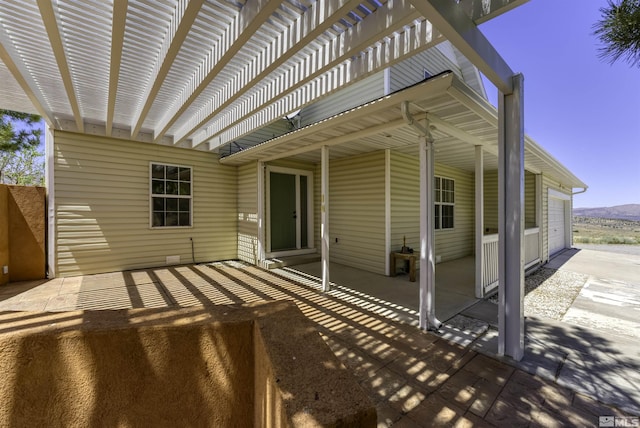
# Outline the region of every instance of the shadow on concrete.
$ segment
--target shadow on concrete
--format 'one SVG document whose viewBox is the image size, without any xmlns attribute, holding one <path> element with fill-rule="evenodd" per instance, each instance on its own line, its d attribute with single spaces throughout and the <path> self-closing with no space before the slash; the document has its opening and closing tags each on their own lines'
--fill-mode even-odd
<svg viewBox="0 0 640 428">
<path fill-rule="evenodd" d="M 403 310 L 390 300 L 385 300 L 343 287 L 337 287 L 329 293 L 322 293 L 316 283 L 296 281 L 287 276 L 237 262 L 225 262 L 208 265 L 186 265 L 83 277 L 77 290 L 74 309 L 101 308 L 221 305 L 233 303 L 248 303 L 272 300 L 292 300 L 314 325 L 333 352 L 357 379 L 360 385 L 376 405 L 380 427 L 402 422 L 410 426 L 454 425 L 487 425 L 510 426 L 536 424 L 546 426 L 570 425 L 577 426 L 597 425 L 598 415 L 622 413 L 596 402 L 594 394 L 582 395 L 548 380 L 533 376 L 504 363 L 480 354 L 468 347 L 450 342 L 457 336 L 464 340 L 464 331 L 445 330 L 446 339 L 438 335 L 422 331 L 398 319 Z M 545 349 L 544 339 L 531 336 L 528 345 L 531 350 L 531 364 L 545 367 L 547 359 L 566 360 L 558 348 Z M 569 380 L 570 367 L 565 363 L 563 367 Z M 577 331 L 574 340 L 583 340 Z M 613 368 L 613 362 L 601 369 Z M 548 330 L 548 335 L 561 333 Z M 603 342 L 597 349 L 606 349 Z"/>
<path fill-rule="evenodd" d="M 601 402 L 612 404 L 630 415 L 640 414 L 640 358 L 633 358 L 628 352 L 621 352 L 618 348 L 619 344 L 592 330 L 565 323 L 528 317 L 525 322 L 525 355 L 522 361 L 513 363 L 520 369 L 557 383 Z M 497 354 L 497 332 L 493 331 L 474 344 L 474 348 L 482 353 Z"/>
</svg>

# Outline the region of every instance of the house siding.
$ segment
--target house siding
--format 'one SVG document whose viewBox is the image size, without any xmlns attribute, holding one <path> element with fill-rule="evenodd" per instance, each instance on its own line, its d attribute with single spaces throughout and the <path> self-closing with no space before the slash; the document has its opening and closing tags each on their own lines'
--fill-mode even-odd
<svg viewBox="0 0 640 428">
<path fill-rule="evenodd" d="M 257 200 L 258 196 L 257 179 L 258 170 L 256 161 L 247 164 L 237 167 L 237 188 L 238 192 L 237 197 L 238 206 L 237 243 L 237 255 L 240 260 L 253 264 L 257 264 L 258 256 L 258 207 Z"/>
<path fill-rule="evenodd" d="M 420 229 L 419 222 L 419 159 L 415 156 L 391 152 L 391 250 L 398 250 L 402 247 L 404 236 L 408 246 L 415 249 L 419 248 Z M 436 256 L 440 256 L 442 262 L 472 255 L 474 250 L 474 231 L 475 223 L 474 210 L 475 202 L 473 173 L 436 163 L 435 168 L 435 175 L 455 180 L 455 189 L 454 230 L 435 230 L 435 250 Z"/>
<path fill-rule="evenodd" d="M 379 72 L 320 100 L 305 108 L 301 112 L 301 126 L 305 126 L 327 118 L 381 97 L 384 96 L 384 72 Z"/>
<path fill-rule="evenodd" d="M 455 62 L 450 59 L 440 50 L 435 47 L 417 54 L 391 67 L 389 72 L 391 93 L 397 91 L 424 80 L 424 73 L 425 67 L 432 76 L 447 70 L 452 70 L 458 77 L 462 78 L 462 72 Z"/>
<path fill-rule="evenodd" d="M 525 171 L 524 176 L 524 187 L 525 219 L 525 229 L 533 228 L 537 226 L 536 221 L 536 175 L 528 171 Z"/>
<path fill-rule="evenodd" d="M 56 271 L 59 277 L 165 265 L 167 256 L 179 256 L 182 263 L 192 261 L 191 237 L 193 241 L 196 262 L 237 258 L 237 175 L 236 168 L 220 165 L 215 154 L 151 144 L 56 131 L 54 137 L 54 155 L 56 256 Z M 193 167 L 193 228 L 151 229 L 149 225 L 149 162 L 183 165 Z"/>
<path fill-rule="evenodd" d="M 334 262 L 380 274 L 385 274 L 386 249 L 385 244 L 385 151 L 377 151 L 372 153 L 330 161 L 329 173 L 329 214 L 330 258 Z"/>
<path fill-rule="evenodd" d="M 498 170 L 491 170 L 484 173 L 484 222 L 485 232 L 492 233 L 497 233 L 498 225 Z M 525 170 L 524 180 L 525 228 L 532 228 L 538 226 L 536 223 L 536 178 L 535 174 Z"/>
</svg>

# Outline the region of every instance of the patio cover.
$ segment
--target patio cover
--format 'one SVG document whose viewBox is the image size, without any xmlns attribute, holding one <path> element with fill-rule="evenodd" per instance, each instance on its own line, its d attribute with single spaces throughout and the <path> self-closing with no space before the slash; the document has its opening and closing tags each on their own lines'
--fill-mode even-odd
<svg viewBox="0 0 640 428">
<path fill-rule="evenodd" d="M 470 34 L 480 33 L 474 27 L 520 4 L 525 0 L 418 0 L 207 0 L 118 0 L 111 2 L 80 0 L 0 0 L 0 108 L 42 114 L 50 128 L 207 150 L 229 143 L 312 102 L 449 38 L 470 58 L 477 56 L 467 42 L 456 40 L 456 30 L 463 29 Z M 486 62 L 479 68 L 490 78 L 496 74 Z M 455 19 L 467 27 L 449 25 Z"/>
</svg>

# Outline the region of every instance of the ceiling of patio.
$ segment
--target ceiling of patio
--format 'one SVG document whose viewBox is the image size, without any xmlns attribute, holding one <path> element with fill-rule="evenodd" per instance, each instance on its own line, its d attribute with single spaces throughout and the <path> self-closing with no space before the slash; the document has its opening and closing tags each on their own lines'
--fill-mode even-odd
<svg viewBox="0 0 640 428">
<path fill-rule="evenodd" d="M 451 9 L 465 14 L 469 25 L 479 24 L 521 4 L 526 0 L 193 0 L 124 0 L 112 1 L 66 0 L 0 0 L 0 108 L 41 114 L 52 128 L 212 151 L 318 99 L 445 40 L 439 31 L 413 5 L 424 11 L 424 4 L 438 3 L 436 10 Z"/>
</svg>

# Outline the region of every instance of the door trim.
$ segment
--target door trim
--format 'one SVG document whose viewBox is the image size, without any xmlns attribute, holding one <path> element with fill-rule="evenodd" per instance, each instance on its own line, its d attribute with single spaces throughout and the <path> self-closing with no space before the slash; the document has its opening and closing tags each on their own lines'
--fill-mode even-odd
<svg viewBox="0 0 640 428">
<path fill-rule="evenodd" d="M 294 255 L 307 254 L 316 252 L 314 240 L 314 203 L 313 180 L 313 171 L 307 170 L 268 165 L 266 167 L 266 189 L 265 193 L 266 211 L 266 258 Z M 270 201 L 271 183 L 271 172 L 278 173 L 295 175 L 296 201 L 296 212 L 300 213 L 300 176 L 307 176 L 307 248 L 301 248 L 301 216 L 297 215 L 296 228 L 296 249 L 292 250 L 271 252 L 271 205 Z"/>
</svg>

